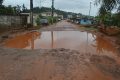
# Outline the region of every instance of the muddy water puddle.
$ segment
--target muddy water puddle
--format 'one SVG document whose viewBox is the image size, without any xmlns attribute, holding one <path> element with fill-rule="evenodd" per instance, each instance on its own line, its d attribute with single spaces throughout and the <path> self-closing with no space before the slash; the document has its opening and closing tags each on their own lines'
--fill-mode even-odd
<svg viewBox="0 0 120 80">
<path fill-rule="evenodd" d="M 91 33 L 86 32 L 74 31 L 49 31 L 41 32 L 37 32 L 33 31 L 35 32 L 31 32 L 23 34 L 14 35 L 13 38 L 8 39 L 4 41 L 4 45 L 2 46 L 6 47 L 13 48 L 32 49 L 50 49 L 63 48 L 68 49 L 77 50 L 84 53 L 86 52 L 87 53 L 98 53 L 100 54 L 105 53 L 103 54 L 112 53 L 116 53 L 116 51 L 115 47 L 111 44 L 109 40 L 104 39 L 104 37 L 102 36 L 95 35 Z"/>
</svg>

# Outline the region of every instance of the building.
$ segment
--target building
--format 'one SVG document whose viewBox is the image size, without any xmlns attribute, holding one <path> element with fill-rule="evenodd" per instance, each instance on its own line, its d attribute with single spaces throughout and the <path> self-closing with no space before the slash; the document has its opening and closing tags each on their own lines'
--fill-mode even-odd
<svg viewBox="0 0 120 80">
<path fill-rule="evenodd" d="M 82 16 L 82 14 L 78 13 L 80 14 L 76 14 L 77 19 L 78 18 L 81 18 Z"/>
<path fill-rule="evenodd" d="M 33 14 L 33 25 L 36 26 L 37 26 L 37 22 L 36 22 L 39 17 L 40 14 Z"/>
<path fill-rule="evenodd" d="M 91 19 L 83 18 L 82 17 L 79 21 L 81 25 L 92 25 L 93 24 L 93 20 Z"/>
<path fill-rule="evenodd" d="M 70 14 L 68 15 L 67 16 L 68 20 L 69 19 L 73 18 L 73 16 L 74 15 Z"/>
<path fill-rule="evenodd" d="M 33 25 L 36 26 L 37 26 L 36 19 L 37 21 L 37 17 L 38 19 L 40 14 L 33 14 Z M 27 24 L 30 24 L 30 13 L 20 13 L 23 15 L 28 15 L 27 20 Z"/>
<path fill-rule="evenodd" d="M 63 19 L 64 18 L 63 15 L 58 15 L 58 18 Z"/>
<path fill-rule="evenodd" d="M 44 12 L 40 14 L 44 17 L 48 17 L 52 16 L 52 12 Z M 58 14 L 54 12 L 54 17 L 58 17 Z"/>
</svg>

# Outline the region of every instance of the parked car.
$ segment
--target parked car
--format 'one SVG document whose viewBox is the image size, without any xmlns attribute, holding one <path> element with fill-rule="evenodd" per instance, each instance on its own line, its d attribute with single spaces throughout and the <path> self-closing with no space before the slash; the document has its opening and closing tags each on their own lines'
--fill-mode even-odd
<svg viewBox="0 0 120 80">
<path fill-rule="evenodd" d="M 59 18 L 58 21 L 61 21 L 63 19 Z"/>
<path fill-rule="evenodd" d="M 74 23 L 79 24 L 80 22 L 79 23 L 80 19 L 76 19 L 75 18 Z"/>
<path fill-rule="evenodd" d="M 42 25 L 43 25 L 47 26 L 49 23 L 47 19 L 40 19 L 41 26 Z"/>
</svg>

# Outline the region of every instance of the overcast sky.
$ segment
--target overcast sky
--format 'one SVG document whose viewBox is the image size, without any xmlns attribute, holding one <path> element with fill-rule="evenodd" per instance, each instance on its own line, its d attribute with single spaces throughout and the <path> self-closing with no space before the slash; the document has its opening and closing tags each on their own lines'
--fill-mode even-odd
<svg viewBox="0 0 120 80">
<path fill-rule="evenodd" d="M 97 15 L 98 9 L 98 7 L 94 5 L 94 0 L 55 0 L 55 8 L 58 9 L 71 12 L 81 13 L 87 15 L 89 14 L 90 4 L 91 1 L 92 3 L 91 15 L 93 16 Z M 29 0 L 5 0 L 4 3 L 6 5 L 15 5 L 13 6 L 17 5 L 20 5 L 25 4 L 26 7 L 29 8 Z M 53 0 L 33 0 L 34 2 L 34 8 L 36 6 L 40 6 L 51 7 L 51 1 Z"/>
</svg>

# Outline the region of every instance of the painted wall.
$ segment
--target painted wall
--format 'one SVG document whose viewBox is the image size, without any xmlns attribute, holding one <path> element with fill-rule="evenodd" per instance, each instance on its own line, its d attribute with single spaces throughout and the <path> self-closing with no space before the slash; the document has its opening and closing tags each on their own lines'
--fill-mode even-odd
<svg viewBox="0 0 120 80">
<path fill-rule="evenodd" d="M 81 19 L 80 22 L 80 24 L 85 25 L 91 25 L 92 23 L 92 21 L 87 19 Z"/>
</svg>

